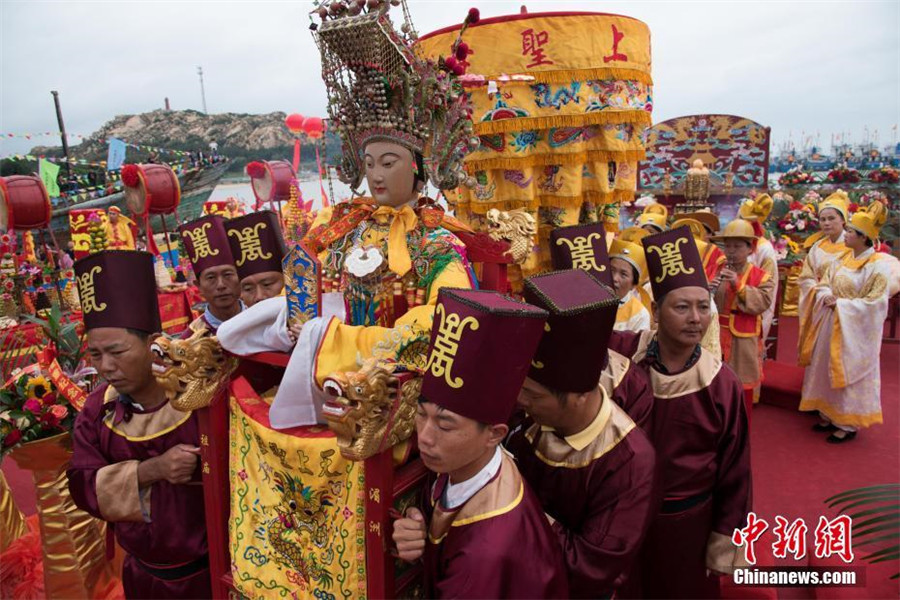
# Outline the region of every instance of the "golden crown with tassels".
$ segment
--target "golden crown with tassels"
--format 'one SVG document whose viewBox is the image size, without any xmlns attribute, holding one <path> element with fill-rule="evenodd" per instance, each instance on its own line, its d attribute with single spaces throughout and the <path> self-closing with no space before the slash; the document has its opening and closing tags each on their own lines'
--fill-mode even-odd
<svg viewBox="0 0 900 600">
<path fill-rule="evenodd" d="M 425 177 L 439 189 L 452 189 L 466 181 L 467 176 L 462 166 L 463 157 L 479 145 L 479 138 L 473 134 L 471 102 L 463 90 L 460 78 L 465 70 L 454 58 L 428 60 L 420 56 L 415 47 L 417 36 L 409 15 L 405 0 L 328 0 L 317 3 L 311 14 L 322 20 L 311 27 L 322 57 L 322 73 L 329 99 L 328 110 L 330 127 L 341 137 L 343 154 L 339 178 L 355 189 L 362 183 L 364 172 L 362 154 L 367 143 L 374 141 L 388 141 L 400 144 L 423 157 Z M 388 14 L 392 6 L 401 8 L 403 19 L 400 31 L 396 30 Z M 462 33 L 471 22 L 471 15 L 466 20 L 452 49 L 454 55 L 461 44 Z"/>
</svg>

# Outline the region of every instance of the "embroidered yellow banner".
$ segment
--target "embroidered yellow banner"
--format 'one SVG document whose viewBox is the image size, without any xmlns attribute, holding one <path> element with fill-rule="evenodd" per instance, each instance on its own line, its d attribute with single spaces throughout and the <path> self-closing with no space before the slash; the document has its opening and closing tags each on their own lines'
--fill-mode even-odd
<svg viewBox="0 0 900 600">
<path fill-rule="evenodd" d="M 327 428 L 318 426 L 276 431 L 269 426 L 267 404 L 256 396 L 248 386 L 233 386 L 231 396 L 230 455 L 231 505 L 229 528 L 234 586 L 247 598 L 307 598 L 317 600 L 336 600 L 366 597 L 365 542 L 364 522 L 365 493 L 363 464 L 344 459 L 339 452 L 335 437 Z"/>
<path fill-rule="evenodd" d="M 462 39 L 470 51 L 463 61 L 468 73 L 467 90 L 473 102 L 474 131 L 480 137 L 481 147 L 466 158 L 465 167 L 476 183 L 472 188 L 462 186 L 448 198 L 456 203 L 456 217 L 482 231 L 486 212 L 491 209 L 531 211 L 540 229 L 534 254 L 521 268 L 525 275 L 551 268 L 545 240 L 556 226 L 602 221 L 608 230 L 618 230 L 618 203 L 634 198 L 637 164 L 645 155 L 640 133 L 651 123 L 652 95 L 650 33 L 646 24 L 625 16 L 596 13 L 555 12 L 518 15 L 486 19 L 468 28 Z M 448 56 L 460 27 L 452 27 L 421 37 L 418 50 L 427 57 Z M 518 274 L 509 274 L 515 286 Z"/>
</svg>

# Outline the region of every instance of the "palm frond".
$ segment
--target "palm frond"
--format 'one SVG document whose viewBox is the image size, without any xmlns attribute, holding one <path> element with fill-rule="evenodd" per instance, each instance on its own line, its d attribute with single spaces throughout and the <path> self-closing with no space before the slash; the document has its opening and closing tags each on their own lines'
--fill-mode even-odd
<svg viewBox="0 0 900 600">
<path fill-rule="evenodd" d="M 853 546 L 876 546 L 874 550 L 862 558 L 871 564 L 894 561 L 900 558 L 900 484 L 883 484 L 850 490 L 835 495 L 825 500 L 826 504 L 853 519 Z M 893 580 L 900 579 L 900 571 L 889 578 Z M 849 509 L 862 509 L 850 514 Z"/>
</svg>

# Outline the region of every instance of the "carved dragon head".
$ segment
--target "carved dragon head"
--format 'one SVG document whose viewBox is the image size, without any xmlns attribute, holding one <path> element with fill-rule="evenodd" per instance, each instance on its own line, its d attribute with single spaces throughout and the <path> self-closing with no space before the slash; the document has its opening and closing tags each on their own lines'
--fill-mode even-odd
<svg viewBox="0 0 900 600">
<path fill-rule="evenodd" d="M 336 434 L 339 447 L 343 456 L 352 460 L 363 460 L 408 438 L 414 429 L 415 409 L 421 387 L 421 377 L 414 377 L 409 373 L 394 373 L 398 365 L 368 358 L 359 371 L 330 374 L 323 386 L 329 397 L 323 408 L 323 414 L 331 430 Z"/>
<path fill-rule="evenodd" d="M 520 264 L 526 260 L 532 249 L 534 237 L 537 233 L 537 221 L 530 213 L 523 209 L 519 209 L 508 211 L 501 211 L 497 209 L 490 209 L 486 215 L 489 228 L 488 235 L 495 240 L 507 240 L 510 244 L 509 253 L 515 262 Z"/>
<path fill-rule="evenodd" d="M 198 330 L 186 339 L 171 339 L 164 336 L 158 337 L 150 347 L 154 354 L 153 374 L 165 392 L 173 407 L 179 410 L 188 411 L 208 406 L 219 389 L 226 382 L 236 365 L 235 359 L 226 356 L 218 342 L 217 338 L 204 330 Z"/>
</svg>

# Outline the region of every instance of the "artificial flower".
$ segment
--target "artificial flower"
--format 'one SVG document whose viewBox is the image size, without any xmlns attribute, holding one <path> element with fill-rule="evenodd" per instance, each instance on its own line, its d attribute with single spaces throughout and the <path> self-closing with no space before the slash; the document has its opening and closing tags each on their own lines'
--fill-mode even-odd
<svg viewBox="0 0 900 600">
<path fill-rule="evenodd" d="M 47 393 L 51 391 L 51 384 L 49 380 L 42 375 L 38 375 L 29 379 L 26 385 L 26 396 L 31 399 L 43 398 Z"/>
<path fill-rule="evenodd" d="M 21 439 L 22 435 L 21 431 L 14 429 L 5 436 L 3 440 L 3 447 L 10 447 L 14 445 Z"/>
</svg>

